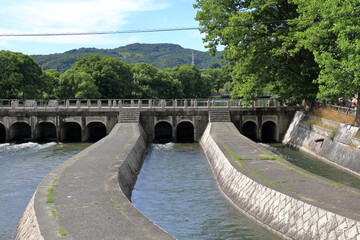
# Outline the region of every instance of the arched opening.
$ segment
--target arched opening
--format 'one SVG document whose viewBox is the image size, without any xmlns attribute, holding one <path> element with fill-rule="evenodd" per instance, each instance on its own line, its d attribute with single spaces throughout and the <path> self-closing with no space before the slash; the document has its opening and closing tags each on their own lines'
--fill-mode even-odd
<svg viewBox="0 0 360 240">
<path fill-rule="evenodd" d="M 88 124 L 86 128 L 86 141 L 92 142 L 96 142 L 98 141 L 107 135 L 107 131 L 106 127 L 103 123 L 99 122 L 92 122 Z"/>
<path fill-rule="evenodd" d="M 176 133 L 177 131 L 176 138 L 177 142 L 181 142 L 182 143 L 187 142 L 185 143 L 190 143 L 194 142 L 194 127 L 192 123 L 190 122 L 182 122 L 177 125 L 177 128 Z"/>
<path fill-rule="evenodd" d="M 6 129 L 4 125 L 0 123 L 0 143 L 5 143 L 6 141 Z"/>
<path fill-rule="evenodd" d="M 156 124 L 155 129 L 155 137 L 154 141 L 158 143 L 166 143 L 171 142 L 173 141 L 172 134 L 172 127 L 170 123 L 166 122 L 160 122 Z"/>
<path fill-rule="evenodd" d="M 61 141 L 70 142 L 81 142 L 81 135 L 82 137 L 81 131 L 81 127 L 78 123 L 74 122 L 68 122 L 64 124 L 62 128 L 62 134 Z"/>
<path fill-rule="evenodd" d="M 19 122 L 12 124 L 9 130 L 9 140 L 12 141 L 20 142 L 31 141 L 31 129 L 30 125 L 24 122 Z"/>
<path fill-rule="evenodd" d="M 49 122 L 41 122 L 43 123 L 39 123 L 36 127 L 36 140 L 39 141 L 55 141 L 57 140 L 56 127 L 53 123 Z"/>
<path fill-rule="evenodd" d="M 274 122 L 270 121 L 266 121 L 262 126 L 261 136 L 263 144 L 264 143 L 273 143 L 277 142 L 277 126 Z"/>
<path fill-rule="evenodd" d="M 251 121 L 247 121 L 249 122 L 245 122 L 242 128 L 242 134 L 253 141 L 258 141 L 257 136 L 257 127 L 256 123 L 255 123 Z"/>
</svg>

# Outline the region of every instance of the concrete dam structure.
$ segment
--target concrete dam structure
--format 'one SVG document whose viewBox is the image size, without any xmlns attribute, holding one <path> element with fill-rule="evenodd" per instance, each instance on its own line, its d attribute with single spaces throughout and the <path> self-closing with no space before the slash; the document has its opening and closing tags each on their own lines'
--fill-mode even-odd
<svg viewBox="0 0 360 240">
<path fill-rule="evenodd" d="M 80 127 L 81 141 L 90 138 L 97 130 L 87 130 L 97 113 L 110 114 L 102 119 L 108 135 L 85 150 L 65 162 L 51 172 L 40 184 L 23 215 L 18 228 L 16 239 L 174 239 L 169 234 L 155 225 L 131 205 L 131 191 L 139 172 L 148 141 L 200 141 L 221 190 L 239 209 L 258 222 L 287 239 L 351 239 L 358 240 L 360 233 L 360 191 L 342 186 L 296 167 L 258 145 L 249 139 L 277 142 L 282 140 L 297 109 L 286 107 L 248 107 L 235 106 L 228 102 L 219 107 L 208 101 L 202 107 L 195 101 L 176 102 L 143 105 L 143 102 L 131 103 L 129 107 L 123 105 L 123 102 L 114 104 L 109 101 L 108 107 L 82 107 L 80 102 L 74 108 L 58 109 L 67 112 L 54 123 L 58 139 L 68 134 L 63 128 L 66 122 L 76 122 Z M 31 127 L 26 138 L 32 139 L 36 134 L 37 125 L 47 121 L 44 115 L 41 121 L 36 115 L 42 110 L 39 106 L 20 109 L 14 102 L 10 109 L 3 109 L 0 120 L 5 141 L 24 137 L 18 133 L 26 131 L 10 129 L 17 122 L 22 122 Z"/>
</svg>

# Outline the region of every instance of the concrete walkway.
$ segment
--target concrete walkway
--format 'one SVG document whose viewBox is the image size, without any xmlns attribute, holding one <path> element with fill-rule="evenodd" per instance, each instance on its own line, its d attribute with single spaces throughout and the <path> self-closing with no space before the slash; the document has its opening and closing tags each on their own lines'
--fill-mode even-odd
<svg viewBox="0 0 360 240">
<path fill-rule="evenodd" d="M 202 139 L 203 146 L 212 166 L 220 186 L 226 195 L 236 204 L 246 212 L 265 224 L 269 225 L 284 236 L 296 239 L 308 239 L 312 225 L 316 226 L 316 231 L 311 230 L 314 234 L 311 239 L 325 239 L 331 235 L 325 235 L 333 231 L 330 239 L 360 239 L 360 193 L 358 189 L 350 188 L 318 176 L 297 167 L 250 140 L 240 134 L 232 123 L 211 123 L 205 134 L 206 139 Z M 312 209 L 311 205 L 337 215 L 326 215 L 324 211 Z M 290 197 L 279 197 L 279 194 L 272 194 L 273 190 Z M 231 165 L 221 160 L 222 152 Z M 252 179 L 254 183 L 248 184 L 246 178 Z M 300 235 L 296 235 L 300 230 L 304 232 Z M 207 150 L 206 144 L 212 145 Z M 248 206 L 250 201 L 253 201 L 252 206 Z M 218 147 L 220 151 L 213 149 Z M 299 200 L 305 204 L 300 204 Z"/>
<path fill-rule="evenodd" d="M 146 136 L 139 124 L 123 123 L 116 125 L 110 135 L 80 153 L 53 170 L 42 182 L 34 196 L 34 207 L 41 235 L 45 239 L 156 239 L 174 239 L 155 225 L 135 208 L 128 199 L 131 193 L 131 188 L 141 165 L 141 161 L 146 148 Z M 28 239 L 26 232 L 28 226 L 20 224 L 17 239 Z M 119 187 L 118 176 L 122 188 Z"/>
</svg>

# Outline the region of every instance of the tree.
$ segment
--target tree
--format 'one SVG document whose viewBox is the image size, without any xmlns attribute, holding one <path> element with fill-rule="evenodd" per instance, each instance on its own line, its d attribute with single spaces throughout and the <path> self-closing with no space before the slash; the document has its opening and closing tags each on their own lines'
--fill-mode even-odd
<svg viewBox="0 0 360 240">
<path fill-rule="evenodd" d="M 208 82 L 211 86 L 212 93 L 213 92 L 219 93 L 222 88 L 224 87 L 225 83 L 232 81 L 231 80 L 231 78 L 229 74 L 223 69 L 216 68 L 214 69 L 209 69 L 203 70 L 201 74 L 202 78 L 207 79 L 204 81 Z"/>
<path fill-rule="evenodd" d="M 202 27 L 201 32 L 206 34 L 204 39 L 211 53 L 215 53 L 218 45 L 225 45 L 223 57 L 229 61 L 232 72 L 232 77 L 236 82 L 232 95 L 236 97 L 242 97 L 246 100 L 253 100 L 263 95 L 265 89 L 269 89 L 281 99 L 285 101 L 291 99 L 295 102 L 305 99 L 314 100 L 319 87 L 312 81 L 318 77 L 318 68 L 312 53 L 304 48 L 299 48 L 293 38 L 296 27 L 289 24 L 288 20 L 295 19 L 298 15 L 296 5 L 290 3 L 286 0 L 245 0 L 241 1 L 229 0 L 197 0 L 195 6 L 198 10 L 196 18 Z"/>
<path fill-rule="evenodd" d="M 311 51 L 315 55 L 315 60 L 319 65 L 321 70 L 319 76 L 316 80 L 318 84 L 320 84 L 318 96 L 321 99 L 332 99 L 337 96 L 342 95 L 346 95 L 353 98 L 356 94 L 360 97 L 360 22 L 359 13 L 360 15 L 360 2 L 356 0 L 340 1 L 342 0 L 312 0 L 306 1 L 292 0 L 290 1 L 298 5 L 298 11 L 299 15 L 297 23 L 301 29 L 296 35 L 298 42 Z M 355 124 L 356 126 L 360 126 L 360 101 L 358 101 Z"/>
<path fill-rule="evenodd" d="M 31 57 L 20 53 L 16 53 L 8 51 L 0 51 L 0 97 L 3 98 L 34 98 L 39 97 L 42 91 L 41 90 L 44 85 L 42 81 L 42 70 L 37 63 L 35 63 Z"/>
<path fill-rule="evenodd" d="M 205 79 L 201 77 L 201 72 L 194 66 L 188 65 L 177 66 L 166 70 L 172 78 L 176 81 L 176 80 L 181 83 L 183 87 L 183 93 L 178 97 L 189 98 L 195 98 L 208 97 L 211 93 L 211 87 L 209 83 L 205 82 Z"/>
<path fill-rule="evenodd" d="M 102 97 L 100 93 L 97 86 L 95 84 L 95 80 L 88 73 L 79 71 L 72 69 L 68 69 L 65 73 L 61 74 L 59 81 L 59 85 L 57 91 L 57 97 L 66 99 L 77 98 L 84 98 L 82 99 L 91 98 L 97 98 Z"/>
<path fill-rule="evenodd" d="M 80 58 L 79 61 L 74 64 L 71 69 L 89 74 L 95 81 L 95 85 L 97 86 L 102 98 L 130 98 L 133 90 L 133 82 L 131 68 L 126 63 L 115 58 L 102 56 L 98 55 L 92 55 Z"/>
<path fill-rule="evenodd" d="M 59 84 L 60 78 L 61 73 L 54 69 L 48 69 L 43 72 L 43 78 L 44 86 L 42 98 L 55 98 L 56 96 L 56 89 L 57 89 Z"/>
<path fill-rule="evenodd" d="M 132 65 L 134 85 L 134 89 L 133 96 L 139 98 L 164 98 L 166 92 L 168 88 L 168 81 L 165 80 L 165 75 L 158 69 L 146 63 L 139 63 Z"/>
</svg>

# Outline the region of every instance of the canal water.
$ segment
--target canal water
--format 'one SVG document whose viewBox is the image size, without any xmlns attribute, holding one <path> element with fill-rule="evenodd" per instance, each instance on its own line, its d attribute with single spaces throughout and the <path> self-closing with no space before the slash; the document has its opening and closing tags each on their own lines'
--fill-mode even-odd
<svg viewBox="0 0 360 240">
<path fill-rule="evenodd" d="M 201 147 L 199 144 L 179 144 L 169 143 L 167 144 L 152 144 L 150 147 L 132 194 L 132 203 L 146 216 L 159 226 L 176 238 L 180 240 L 189 239 L 247 239 L 251 240 L 262 239 L 281 239 L 259 225 L 255 223 L 244 215 L 224 197 L 218 188 L 216 183 Z"/>
<path fill-rule="evenodd" d="M 55 167 L 91 144 L 80 143 L 72 144 L 68 143 L 64 144 L 60 143 L 49 143 L 41 144 L 29 142 L 21 144 L 0 144 L 0 239 L 3 240 L 13 239 L 16 231 L 17 225 L 21 216 L 37 187 L 45 176 Z"/>
</svg>

